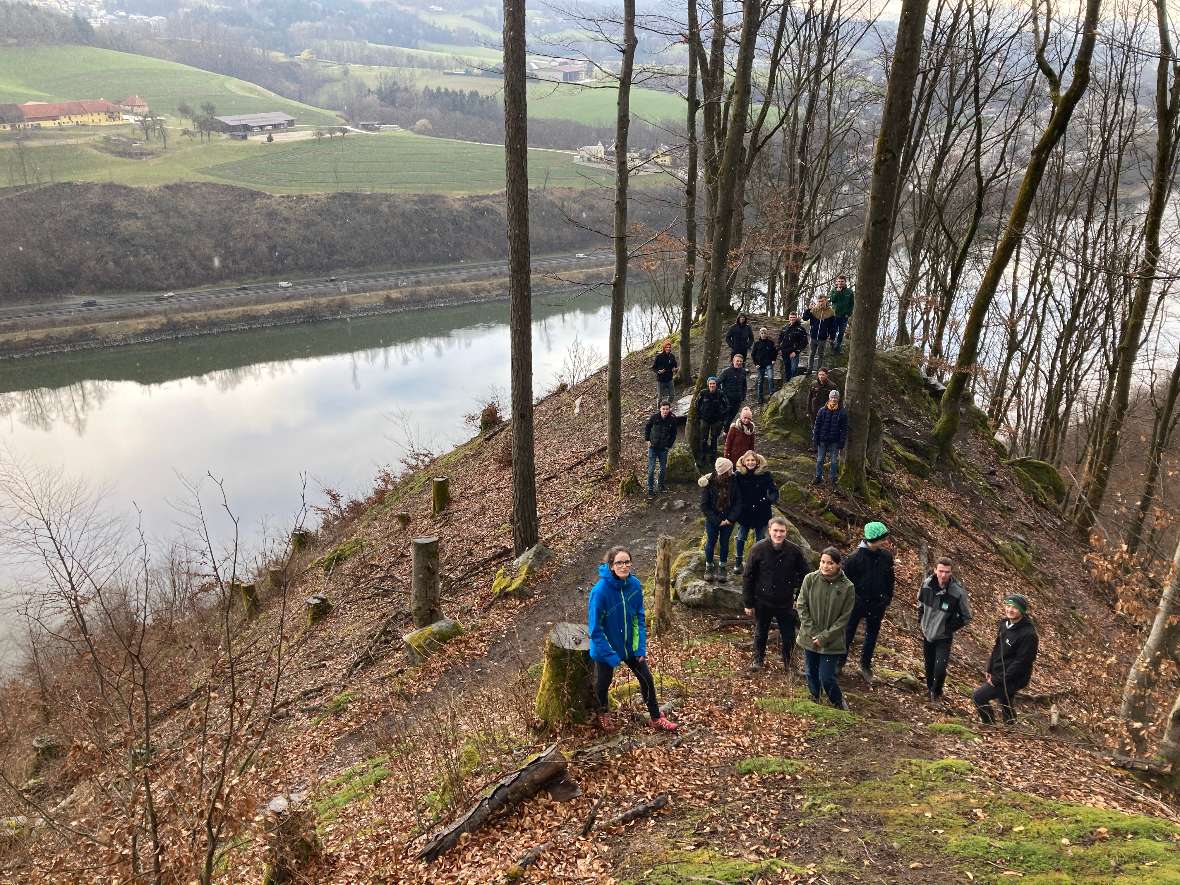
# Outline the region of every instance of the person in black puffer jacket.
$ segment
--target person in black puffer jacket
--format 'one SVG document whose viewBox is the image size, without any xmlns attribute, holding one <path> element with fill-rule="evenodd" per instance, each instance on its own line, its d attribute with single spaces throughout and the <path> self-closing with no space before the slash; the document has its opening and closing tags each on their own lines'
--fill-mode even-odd
<svg viewBox="0 0 1180 885">
<path fill-rule="evenodd" d="M 833 487 L 837 481 L 840 454 L 846 444 L 848 431 L 848 420 L 846 411 L 841 407 L 839 391 L 833 390 L 829 394 L 827 405 L 820 409 L 814 420 L 812 434 L 812 441 L 816 448 L 817 454 L 814 485 L 822 485 L 825 459 L 830 458 L 830 476 Z"/>
<path fill-rule="evenodd" d="M 673 401 L 675 397 L 675 386 L 674 379 L 678 364 L 676 357 L 672 352 L 672 339 L 665 339 L 662 345 L 661 350 L 654 358 L 652 368 L 657 380 L 657 403 L 664 400 Z"/>
<path fill-rule="evenodd" d="M 774 342 L 769 338 L 769 330 L 764 327 L 759 330 L 759 336 L 752 346 L 751 358 L 757 368 L 756 386 L 759 405 L 763 403 L 766 395 L 772 395 L 774 391 L 774 363 L 777 357 L 777 349 Z"/>
<path fill-rule="evenodd" d="M 714 472 L 700 477 L 697 483 L 701 489 L 700 507 L 705 519 L 706 538 L 705 553 L 706 564 L 705 573 L 706 580 L 714 579 L 723 584 L 729 580 L 726 571 L 730 539 L 736 522 L 742 510 L 741 490 L 734 479 L 732 462 L 725 458 L 717 458 L 714 465 Z M 719 567 L 714 563 L 714 553 L 720 540 Z"/>
<path fill-rule="evenodd" d="M 793 378 L 797 372 L 801 354 L 808 347 L 809 339 L 807 330 L 801 323 L 797 312 L 791 311 L 788 318 L 788 324 L 781 329 L 778 338 L 778 348 L 782 361 L 782 383 L 784 384 Z"/>
<path fill-rule="evenodd" d="M 767 641 L 772 620 L 778 622 L 782 640 L 782 658 L 784 669 L 790 672 L 791 651 L 795 644 L 798 622 L 794 607 L 799 588 L 810 567 L 798 546 L 786 540 L 789 522 L 780 515 L 769 519 L 768 532 L 769 537 L 754 544 L 750 550 L 743 578 L 743 602 L 745 614 L 755 618 L 751 672 L 762 669 Z"/>
<path fill-rule="evenodd" d="M 696 453 L 697 461 L 703 467 L 717 458 L 717 443 L 720 436 L 726 432 L 728 425 L 729 403 L 715 376 L 710 376 L 707 380 L 706 386 L 697 397 L 695 412 L 699 426 L 700 452 Z"/>
<path fill-rule="evenodd" d="M 891 542 L 887 528 L 882 522 L 870 522 L 864 526 L 864 538 L 854 553 L 844 560 L 844 573 L 853 583 L 856 593 L 854 608 L 847 626 L 845 640 L 846 649 L 850 649 L 861 619 L 865 621 L 865 635 L 861 653 L 860 674 L 866 682 L 872 684 L 872 660 L 884 615 L 893 598 L 895 584 L 894 561 L 888 546 Z M 847 658 L 847 650 L 839 663 L 842 668 Z"/>
<path fill-rule="evenodd" d="M 660 403 L 658 412 L 650 416 L 645 426 L 644 434 L 648 447 L 647 493 L 649 497 L 655 495 L 654 478 L 656 464 L 659 466 L 658 490 L 662 492 L 666 490 L 665 477 L 669 451 L 675 443 L 678 425 L 677 419 L 672 413 L 670 402 L 664 401 Z"/>
<path fill-rule="evenodd" d="M 1039 639 L 1035 626 L 1027 615 L 1029 600 L 1021 594 L 1013 594 L 1004 600 L 1005 617 L 998 622 L 997 638 L 988 664 L 986 682 L 978 687 L 972 695 L 974 705 L 984 724 L 993 724 L 996 718 L 990 701 L 998 700 L 1004 723 L 1011 726 L 1016 718 L 1014 700 L 1017 692 L 1029 684 L 1039 649 Z"/>
<path fill-rule="evenodd" d="M 718 382 L 724 393 L 729 406 L 729 412 L 726 417 L 727 425 L 732 423 L 739 413 L 747 394 L 748 387 L 743 355 L 739 353 L 732 356 L 731 365 L 722 371 L 718 377 Z"/>
<path fill-rule="evenodd" d="M 772 515 L 772 505 L 777 502 L 779 495 L 778 488 L 768 467 L 767 458 L 749 449 L 738 460 L 736 471 L 736 481 L 741 492 L 742 510 L 739 515 L 735 546 L 736 558 L 734 569 L 735 573 L 742 573 L 743 554 L 749 533 L 753 531 L 757 542 L 764 538 L 767 525 Z"/>
<path fill-rule="evenodd" d="M 750 347 L 754 339 L 754 333 L 745 314 L 740 314 L 735 323 L 728 331 L 725 337 L 725 341 L 731 350 L 731 356 L 741 354 L 744 358 L 748 355 Z"/>
</svg>

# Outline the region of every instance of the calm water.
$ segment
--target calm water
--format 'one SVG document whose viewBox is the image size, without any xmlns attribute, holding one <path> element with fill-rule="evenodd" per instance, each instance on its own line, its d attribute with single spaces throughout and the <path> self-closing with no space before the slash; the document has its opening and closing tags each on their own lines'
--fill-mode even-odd
<svg viewBox="0 0 1180 885">
<path fill-rule="evenodd" d="M 248 550 L 289 525 L 300 504 L 302 475 L 307 474 L 309 500 L 322 503 L 322 487 L 363 496 L 381 466 L 395 465 L 411 440 L 438 453 L 473 433 L 463 420 L 496 392 L 507 406 L 509 383 L 507 304 L 501 302 L 196 338 L 188 340 L 0 364 L 0 446 L 17 462 L 46 467 L 106 488 L 112 509 L 127 514 L 139 507 L 149 538 L 172 538 L 186 519 L 177 508 L 188 500 L 182 479 L 198 480 L 208 472 L 223 479 Z M 537 295 L 534 310 L 535 391 L 538 395 L 550 390 L 565 373 L 572 347 L 589 353 L 595 368 L 604 361 L 609 308 L 602 294 Z M 649 310 L 636 304 L 628 312 L 629 344 L 638 346 L 652 335 Z M 10 601 L 26 574 L 0 563 L 0 593 Z"/>
</svg>

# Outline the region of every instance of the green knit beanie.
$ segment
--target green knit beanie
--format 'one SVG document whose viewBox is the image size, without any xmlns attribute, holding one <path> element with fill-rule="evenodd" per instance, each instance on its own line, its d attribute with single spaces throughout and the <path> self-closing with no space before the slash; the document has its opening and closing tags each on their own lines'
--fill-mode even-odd
<svg viewBox="0 0 1180 885">
<path fill-rule="evenodd" d="M 889 531 L 884 523 L 877 521 L 867 523 L 864 527 L 864 539 L 869 542 L 882 540 L 889 535 Z"/>
<path fill-rule="evenodd" d="M 1013 594 L 1005 598 L 1004 603 L 1011 605 L 1019 609 L 1022 614 L 1027 614 L 1029 606 L 1029 600 L 1024 595 L 1018 594 Z"/>
</svg>

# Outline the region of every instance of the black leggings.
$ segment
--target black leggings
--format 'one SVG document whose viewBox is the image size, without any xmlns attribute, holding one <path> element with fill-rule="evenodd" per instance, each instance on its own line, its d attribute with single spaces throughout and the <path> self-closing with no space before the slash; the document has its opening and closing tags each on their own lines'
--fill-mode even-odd
<svg viewBox="0 0 1180 885">
<path fill-rule="evenodd" d="M 643 699 L 653 720 L 657 719 L 662 715 L 658 705 L 653 677 L 647 663 L 632 657 L 623 661 L 637 678 Z M 604 662 L 595 660 L 595 690 L 599 709 L 603 712 L 608 711 L 609 691 L 615 668 Z"/>
</svg>

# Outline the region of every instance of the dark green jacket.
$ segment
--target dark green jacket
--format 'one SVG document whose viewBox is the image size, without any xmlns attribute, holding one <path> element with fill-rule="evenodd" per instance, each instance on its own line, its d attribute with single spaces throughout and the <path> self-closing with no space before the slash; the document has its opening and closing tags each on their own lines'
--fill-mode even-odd
<svg viewBox="0 0 1180 885">
<path fill-rule="evenodd" d="M 796 643 L 802 648 L 826 654 L 841 654 L 846 651 L 845 632 L 855 601 L 855 588 L 841 570 L 833 579 L 827 579 L 817 570 L 805 576 L 797 597 L 796 606 L 800 622 Z M 820 639 L 820 648 L 816 649 L 812 643 L 813 636 Z"/>
<path fill-rule="evenodd" d="M 850 316 L 854 308 L 854 291 L 850 286 L 840 290 L 834 288 L 830 290 L 829 297 L 829 301 L 837 316 L 845 317 Z"/>
</svg>

